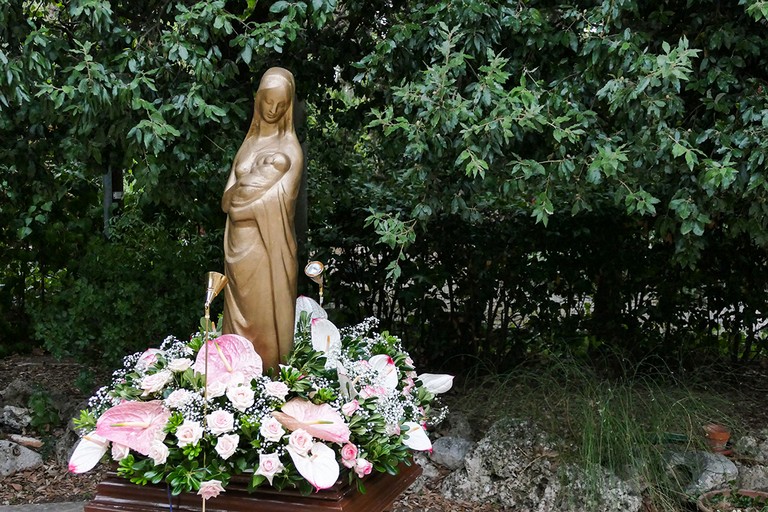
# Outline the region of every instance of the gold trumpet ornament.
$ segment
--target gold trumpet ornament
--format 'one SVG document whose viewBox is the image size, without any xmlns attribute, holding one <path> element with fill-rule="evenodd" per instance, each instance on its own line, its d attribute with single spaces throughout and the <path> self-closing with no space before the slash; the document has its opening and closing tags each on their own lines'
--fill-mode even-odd
<svg viewBox="0 0 768 512">
<path fill-rule="evenodd" d="M 319 261 L 310 261 L 305 267 L 304 271 L 307 276 L 314 282 L 318 284 L 319 288 L 319 305 L 322 306 L 323 304 L 323 275 L 325 268 L 324 264 Z"/>
<path fill-rule="evenodd" d="M 211 331 L 215 331 L 215 327 L 210 320 L 210 306 L 213 300 L 224 288 L 227 285 L 228 279 L 225 275 L 217 272 L 207 272 L 207 286 L 204 306 L 205 316 L 204 348 L 205 360 L 205 369 L 203 378 L 204 394 L 204 416 L 207 416 L 208 388 L 207 389 L 208 349 L 208 343 Z M 204 498 L 202 501 L 202 511 L 205 512 L 206 508 L 206 502 Z M 204 455 L 204 466 L 205 464 L 205 453 Z"/>
</svg>

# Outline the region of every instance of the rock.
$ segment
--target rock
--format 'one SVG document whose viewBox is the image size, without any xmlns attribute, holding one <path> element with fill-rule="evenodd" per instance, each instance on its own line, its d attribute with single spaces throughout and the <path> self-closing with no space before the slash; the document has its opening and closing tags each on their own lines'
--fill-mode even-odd
<svg viewBox="0 0 768 512">
<path fill-rule="evenodd" d="M 440 426 L 439 433 L 444 436 L 457 437 L 467 439 L 473 439 L 473 435 L 476 433 L 477 429 L 473 429 L 467 417 L 461 412 L 450 412 L 446 418 Z"/>
<path fill-rule="evenodd" d="M 734 446 L 734 451 L 739 454 L 749 457 L 760 463 L 768 464 L 768 430 L 763 430 L 757 435 L 743 436 L 737 440 Z"/>
<path fill-rule="evenodd" d="M 457 469 L 463 466 L 464 458 L 473 445 L 472 441 L 459 437 L 445 436 L 435 440 L 432 446 L 433 451 L 430 457 L 436 463 L 444 466 L 450 469 Z"/>
<path fill-rule="evenodd" d="M 37 453 L 25 447 L 13 442 L 4 440 L 0 440 L 0 477 L 8 476 L 17 472 L 38 467 L 43 464 L 42 457 Z"/>
<path fill-rule="evenodd" d="M 28 409 L 11 405 L 7 405 L 3 407 L 0 417 L 0 426 L 12 431 L 20 432 L 31 423 L 31 417 L 30 412 Z"/>
<path fill-rule="evenodd" d="M 732 461 L 722 454 L 701 451 L 693 452 L 671 452 L 667 458 L 667 467 L 669 471 L 679 473 L 687 473 L 692 475 L 689 484 L 684 491 L 691 495 L 699 495 L 714 489 L 726 486 L 738 477 L 738 469 Z"/>
<path fill-rule="evenodd" d="M 762 465 L 738 465 L 739 477 L 739 488 L 762 491 L 768 491 L 768 466 Z"/>
<path fill-rule="evenodd" d="M 586 475 L 584 470 L 574 465 L 566 465 L 561 462 L 554 442 L 531 422 L 517 419 L 502 419 L 492 426 L 485 437 L 478 442 L 466 455 L 463 468 L 453 472 L 443 482 L 441 491 L 449 500 L 493 502 L 520 512 L 547 512 L 555 510 L 563 512 L 574 512 L 588 510 L 592 512 L 638 512 L 643 504 L 640 496 L 625 482 L 603 468 L 596 468 L 597 475 Z M 594 481 L 602 482 L 596 487 Z"/>
<path fill-rule="evenodd" d="M 30 397 L 34 391 L 28 380 L 16 379 L 9 384 L 4 390 L 0 391 L 0 402 L 9 405 L 22 406 L 26 406 Z"/>
<path fill-rule="evenodd" d="M 16 443 L 29 448 L 41 448 L 43 445 L 43 441 L 39 439 L 35 438 L 29 437 L 14 434 L 10 436 L 11 441 L 16 442 Z"/>
<path fill-rule="evenodd" d="M 432 463 L 427 455 L 422 452 L 418 452 L 413 455 L 414 462 L 422 467 L 422 473 L 409 488 L 413 492 L 419 493 L 429 481 L 436 479 L 440 477 L 440 473 L 436 466 Z"/>
<path fill-rule="evenodd" d="M 67 429 L 56 440 L 53 451 L 57 461 L 63 464 L 67 464 L 76 445 L 79 441 L 81 437 L 76 433 L 72 420 L 67 424 Z"/>
</svg>

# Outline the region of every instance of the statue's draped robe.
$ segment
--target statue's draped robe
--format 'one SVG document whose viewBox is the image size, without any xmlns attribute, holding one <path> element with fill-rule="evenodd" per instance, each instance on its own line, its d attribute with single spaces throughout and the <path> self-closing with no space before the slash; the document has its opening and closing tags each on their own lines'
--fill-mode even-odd
<svg viewBox="0 0 768 512">
<path fill-rule="evenodd" d="M 266 153 L 286 152 L 292 160 L 290 169 L 262 195 L 254 191 L 249 198 L 247 192 L 233 195 L 229 205 L 225 234 L 225 273 L 230 283 L 225 289 L 224 321 L 221 331 L 241 335 L 250 340 L 261 357 L 265 368 L 276 368 L 291 349 L 293 343 L 298 264 L 296 239 L 294 228 L 295 206 L 301 177 L 302 163 L 301 149 L 295 137 L 286 137 L 278 147 L 271 145 L 260 150 Z"/>
</svg>

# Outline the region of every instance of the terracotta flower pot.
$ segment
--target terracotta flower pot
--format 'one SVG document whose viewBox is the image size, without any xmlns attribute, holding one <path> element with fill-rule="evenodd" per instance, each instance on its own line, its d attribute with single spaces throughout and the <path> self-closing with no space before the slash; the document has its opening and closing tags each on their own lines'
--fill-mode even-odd
<svg viewBox="0 0 768 512">
<path fill-rule="evenodd" d="M 730 438 L 730 430 L 726 427 L 719 424 L 711 423 L 704 426 L 705 436 L 710 449 L 715 452 L 721 452 L 725 451 L 727 443 Z"/>
<path fill-rule="evenodd" d="M 728 500 L 732 495 L 735 499 L 738 496 L 750 498 L 755 498 L 759 500 L 759 504 L 756 504 L 754 510 L 761 511 L 768 502 L 768 492 L 741 489 L 737 490 L 716 490 L 708 492 L 699 497 L 697 503 L 698 509 L 702 512 L 723 512 L 739 510 L 750 511 L 754 509 L 746 508 L 744 504 L 733 504 Z"/>
</svg>

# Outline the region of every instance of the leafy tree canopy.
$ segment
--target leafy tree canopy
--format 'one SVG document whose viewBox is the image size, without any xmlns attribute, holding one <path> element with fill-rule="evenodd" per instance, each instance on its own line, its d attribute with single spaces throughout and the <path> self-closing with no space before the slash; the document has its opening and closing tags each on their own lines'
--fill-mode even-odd
<svg viewBox="0 0 768 512">
<path fill-rule="evenodd" d="M 142 222 L 160 223 L 181 242 L 207 234 L 218 237 L 224 220 L 217 207 L 226 172 L 250 118 L 251 96 L 263 71 L 274 64 L 292 69 L 306 107 L 313 251 L 336 247 L 336 256 L 360 249 L 400 282 L 392 316 L 439 315 L 447 302 L 454 323 L 461 308 L 489 333 L 499 321 L 492 302 L 502 296 L 505 309 L 538 315 L 555 288 L 548 284 L 528 312 L 524 296 L 543 282 L 556 283 L 571 264 L 570 289 L 594 297 L 595 307 L 621 315 L 634 292 L 675 302 L 675 310 L 653 313 L 679 320 L 684 288 L 705 291 L 704 275 L 726 264 L 728 253 L 748 254 L 745 266 L 763 265 L 768 236 L 764 150 L 768 126 L 766 2 L 758 0 L 653 3 L 625 0 L 578 2 L 465 0 L 426 2 L 403 0 L 346 1 L 170 0 L 1 0 L 0 5 L 0 168 L 1 225 L 7 298 L 1 307 L 23 316 L 25 299 L 41 300 L 44 287 L 61 284 L 61 272 L 77 274 L 70 258 L 100 233 L 100 178 L 109 168 L 125 171 L 131 210 Z M 686 274 L 665 292 L 659 278 L 670 267 Z M 360 285 L 359 290 L 387 287 L 378 281 Z M 424 293 L 434 296 L 438 304 L 424 306 Z M 599 299 L 608 282 L 612 300 Z M 750 302 L 742 296 L 727 299 L 729 304 Z M 357 218 L 367 208 L 367 227 Z"/>
</svg>

